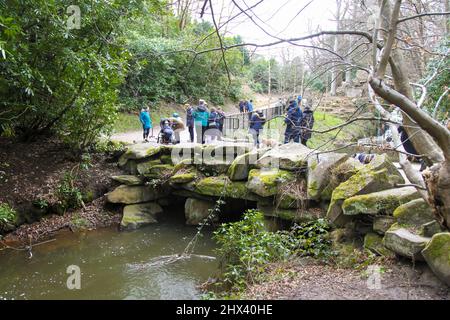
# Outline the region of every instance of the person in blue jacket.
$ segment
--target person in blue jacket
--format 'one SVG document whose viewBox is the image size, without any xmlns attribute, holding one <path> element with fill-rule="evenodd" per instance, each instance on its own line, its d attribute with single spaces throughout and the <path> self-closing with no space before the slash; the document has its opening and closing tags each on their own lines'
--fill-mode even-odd
<svg viewBox="0 0 450 320">
<path fill-rule="evenodd" d="M 266 119 L 264 116 L 263 111 L 259 110 L 254 114 L 253 114 L 250 120 L 249 126 L 249 130 L 250 132 L 253 136 L 254 140 L 254 143 L 258 148 L 260 144 L 259 138 L 260 134 L 263 129 Z"/>
<path fill-rule="evenodd" d="M 143 138 L 145 142 L 146 142 L 150 141 L 148 139 L 150 131 L 150 130 L 152 127 L 152 121 L 150 115 L 149 108 L 146 106 L 141 110 L 139 118 L 141 123 L 143 127 Z"/>
<path fill-rule="evenodd" d="M 285 120 L 286 125 L 287 125 L 285 133 L 285 139 L 284 144 L 288 143 L 292 140 L 297 143 L 301 142 L 300 141 L 301 127 L 301 121 L 303 116 L 302 113 L 301 108 L 297 105 L 295 100 L 291 100 Z"/>
<path fill-rule="evenodd" d="M 204 100 L 200 99 L 199 104 L 196 109 L 193 113 L 193 115 L 196 131 L 197 139 L 197 143 L 205 144 L 205 133 L 208 127 L 209 117 L 209 113 Z"/>
</svg>

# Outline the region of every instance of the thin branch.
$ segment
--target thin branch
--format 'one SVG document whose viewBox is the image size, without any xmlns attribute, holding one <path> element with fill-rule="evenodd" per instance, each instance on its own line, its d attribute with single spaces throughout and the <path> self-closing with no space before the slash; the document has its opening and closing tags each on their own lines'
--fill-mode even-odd
<svg viewBox="0 0 450 320">
<path fill-rule="evenodd" d="M 397 24 L 410 20 L 415 19 L 426 16 L 435 16 L 450 15 L 450 12 L 432 12 L 430 13 L 424 13 L 416 15 L 403 18 L 398 20 L 397 23 Z"/>
</svg>

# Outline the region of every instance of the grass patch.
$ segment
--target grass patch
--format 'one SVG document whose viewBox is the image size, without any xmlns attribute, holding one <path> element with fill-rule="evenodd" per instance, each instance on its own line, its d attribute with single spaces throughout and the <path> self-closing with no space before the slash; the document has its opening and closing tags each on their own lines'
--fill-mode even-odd
<svg viewBox="0 0 450 320">
<path fill-rule="evenodd" d="M 353 141 L 355 142 L 360 138 L 370 136 L 370 133 L 372 125 L 366 122 L 362 123 L 355 122 L 344 127 L 339 131 L 339 129 L 324 133 L 313 133 L 311 138 L 308 142 L 308 147 L 315 149 L 318 148 L 327 142 L 333 139 L 337 133 L 337 136 L 334 143 L 330 143 L 325 146 L 320 148 L 324 150 L 333 149 L 333 146 L 337 143 L 348 143 Z M 266 132 L 262 134 L 264 138 L 268 138 L 275 139 L 281 142 L 284 142 L 284 132 L 286 127 L 284 123 L 284 118 L 276 118 L 267 122 L 264 128 Z M 322 131 L 345 123 L 345 120 L 332 115 L 316 111 L 314 114 L 315 121 L 313 129 Z M 278 132 L 270 134 L 266 129 L 270 129 Z"/>
</svg>

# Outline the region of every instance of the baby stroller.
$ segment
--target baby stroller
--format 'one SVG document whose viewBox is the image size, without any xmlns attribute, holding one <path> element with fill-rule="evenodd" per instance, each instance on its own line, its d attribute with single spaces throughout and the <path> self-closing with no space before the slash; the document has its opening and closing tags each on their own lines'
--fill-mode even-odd
<svg viewBox="0 0 450 320">
<path fill-rule="evenodd" d="M 174 133 L 171 127 L 170 121 L 167 119 L 161 119 L 160 124 L 160 129 L 161 127 L 159 134 L 158 133 L 157 143 L 165 144 L 169 144 L 173 142 L 173 137 Z"/>
</svg>

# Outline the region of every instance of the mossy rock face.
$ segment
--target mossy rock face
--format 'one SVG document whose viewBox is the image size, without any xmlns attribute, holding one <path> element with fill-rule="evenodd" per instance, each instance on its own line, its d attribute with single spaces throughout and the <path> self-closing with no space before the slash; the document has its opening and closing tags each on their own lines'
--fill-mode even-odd
<svg viewBox="0 0 450 320">
<path fill-rule="evenodd" d="M 247 184 L 247 188 L 251 191 L 260 196 L 265 197 L 273 196 L 277 194 L 282 186 L 295 180 L 295 176 L 291 172 L 283 170 L 277 169 L 254 169 L 249 172 L 249 176 Z"/>
<path fill-rule="evenodd" d="M 128 174 L 133 175 L 138 175 L 137 164 L 136 160 L 129 160 L 124 164 L 126 165 L 121 166 L 121 169 L 128 173 Z"/>
<path fill-rule="evenodd" d="M 344 154 L 332 153 L 309 157 L 308 162 L 307 187 L 308 199 L 317 200 L 320 198 L 322 192 L 329 183 L 330 182 L 331 174 L 332 170 L 337 167 L 348 159 L 348 155 Z"/>
<path fill-rule="evenodd" d="M 115 203 L 132 204 L 140 203 L 152 201 L 164 197 L 167 193 L 167 191 L 159 190 L 145 186 L 133 186 L 121 185 L 114 190 L 106 194 L 106 200 L 111 203 Z"/>
<path fill-rule="evenodd" d="M 374 217 L 373 224 L 373 231 L 381 235 L 384 235 L 386 231 L 390 229 L 390 228 L 395 222 L 395 218 L 391 216 L 390 216 L 379 215 Z"/>
<path fill-rule="evenodd" d="M 389 159 L 387 154 L 382 154 L 380 155 L 375 155 L 373 159 L 370 163 L 365 166 L 369 167 L 372 170 L 377 170 L 386 169 L 389 175 L 392 176 L 397 176 L 399 180 L 397 181 L 402 184 L 405 182 L 404 179 L 397 168 L 396 167 Z"/>
<path fill-rule="evenodd" d="M 426 238 L 418 235 L 405 228 L 402 227 L 396 224 L 394 224 L 386 233 L 383 239 L 384 246 L 397 254 L 411 259 L 416 260 L 422 261 L 423 259 L 421 252 L 423 250 L 430 240 L 430 238 Z"/>
<path fill-rule="evenodd" d="M 276 208 L 272 206 L 266 206 L 258 204 L 258 209 L 264 216 L 269 217 L 276 217 L 281 219 L 298 223 L 301 223 L 314 221 L 322 217 L 321 212 L 307 209 L 303 210 L 299 209 L 286 209 Z"/>
<path fill-rule="evenodd" d="M 185 216 L 187 225 L 198 225 L 202 223 L 204 219 L 208 217 L 210 213 L 210 210 L 214 208 L 215 204 L 213 201 L 209 201 L 201 200 L 193 198 L 188 198 L 185 203 Z M 217 221 L 218 217 L 213 220 Z"/>
<path fill-rule="evenodd" d="M 157 155 L 161 150 L 161 146 L 153 145 L 147 143 L 144 143 L 140 144 L 136 144 L 129 146 L 121 157 L 120 157 L 118 162 L 119 166 L 124 166 L 128 160 L 133 159 L 133 160 L 137 160 L 151 157 Z"/>
<path fill-rule="evenodd" d="M 203 163 L 199 165 L 196 165 L 198 171 L 202 172 L 204 175 L 209 176 L 215 176 L 224 174 L 228 171 L 230 164 L 220 161 L 210 161 L 205 163 Z"/>
<path fill-rule="evenodd" d="M 395 257 L 395 254 L 384 246 L 382 241 L 383 239 L 384 238 L 379 235 L 374 233 L 369 233 L 365 235 L 364 240 L 364 248 L 378 255 L 393 258 Z"/>
<path fill-rule="evenodd" d="M 369 193 L 380 190 L 392 188 L 395 181 L 391 181 L 386 169 L 384 169 L 377 171 L 373 171 L 368 168 L 363 168 L 344 182 L 339 185 L 333 192 L 331 202 L 328 209 L 327 217 L 330 222 L 336 226 L 341 227 L 350 221 L 350 217 L 343 214 L 342 205 L 345 200 L 356 195 Z"/>
<path fill-rule="evenodd" d="M 154 166 L 161 165 L 161 163 L 159 159 L 153 159 L 155 160 L 151 160 L 143 162 L 137 164 L 137 172 L 141 175 L 145 175 L 149 173 Z"/>
<path fill-rule="evenodd" d="M 160 165 L 155 165 L 148 169 L 148 171 L 144 174 L 146 178 L 155 179 L 160 179 L 167 178 L 172 175 L 174 168 L 172 165 L 162 164 L 158 164 Z"/>
<path fill-rule="evenodd" d="M 256 196 L 251 194 L 247 188 L 245 182 L 235 181 L 231 181 L 227 176 L 223 175 L 221 176 L 204 178 L 196 182 L 192 186 L 194 187 L 194 191 L 202 195 L 212 196 L 217 197 L 221 197 L 239 199 L 243 199 L 253 201 L 257 198 Z M 190 186 L 185 186 L 188 191 Z"/>
<path fill-rule="evenodd" d="M 286 170 L 296 170 L 300 168 L 305 168 L 307 165 L 307 159 L 314 151 L 303 145 L 298 143 L 288 143 L 277 147 L 270 150 L 260 157 L 257 162 L 257 168 L 278 168 Z"/>
<path fill-rule="evenodd" d="M 405 188 L 390 189 L 372 193 L 350 197 L 343 202 L 342 209 L 345 215 L 354 215 L 363 214 L 378 215 L 376 214 L 392 215 L 396 208 L 420 196 L 415 187 L 403 187 Z"/>
<path fill-rule="evenodd" d="M 249 172 L 255 165 L 259 155 L 255 152 L 251 152 L 246 154 L 237 156 L 228 169 L 227 174 L 232 181 L 243 181 L 248 179 Z"/>
<path fill-rule="evenodd" d="M 198 176 L 198 173 L 195 167 L 191 166 L 190 167 L 184 168 L 179 170 L 169 178 L 169 182 L 173 184 L 181 184 L 188 183 L 195 180 Z"/>
<path fill-rule="evenodd" d="M 421 199 L 416 199 L 401 205 L 394 210 L 393 215 L 397 220 L 398 223 L 416 226 L 420 226 L 436 219 L 430 206 L 428 205 L 424 199 L 420 198 Z"/>
<path fill-rule="evenodd" d="M 164 154 L 160 156 L 160 161 L 162 164 L 166 164 L 173 165 L 172 159 L 171 155 Z"/>
<path fill-rule="evenodd" d="M 143 178 L 139 176 L 133 175 L 119 175 L 117 176 L 112 176 L 111 178 L 115 181 L 119 182 L 119 183 L 132 186 L 133 185 L 142 185 L 144 182 Z"/>
<path fill-rule="evenodd" d="M 142 226 L 158 222 L 156 221 L 156 215 L 163 212 L 163 210 L 160 205 L 156 203 L 150 202 L 151 203 L 146 203 L 130 205 L 125 206 L 123 210 L 123 216 L 121 221 L 120 226 L 122 230 L 134 230 Z"/>
<path fill-rule="evenodd" d="M 297 209 L 301 207 L 302 205 L 302 201 L 306 201 L 306 199 L 300 199 L 292 195 L 293 194 L 285 193 L 287 194 L 282 194 L 277 196 L 277 204 L 278 208 L 283 209 Z"/>
<path fill-rule="evenodd" d="M 351 176 L 355 174 L 364 167 L 359 161 L 353 158 L 349 158 L 341 164 L 331 170 L 330 179 L 329 177 L 329 182 L 326 186 L 321 193 L 320 198 L 324 200 L 331 200 L 333 190 L 343 182 L 347 181 Z"/>
<path fill-rule="evenodd" d="M 446 232 L 442 232 L 434 235 L 431 240 L 427 245 L 422 252 L 423 257 L 431 269 L 436 275 L 440 279 L 450 286 L 450 233 Z"/>
<path fill-rule="evenodd" d="M 424 236 L 425 237 L 431 237 L 438 233 L 444 232 L 443 231 L 441 225 L 435 220 L 432 221 L 427 223 L 422 224 L 420 228 L 420 235 Z"/>
</svg>

